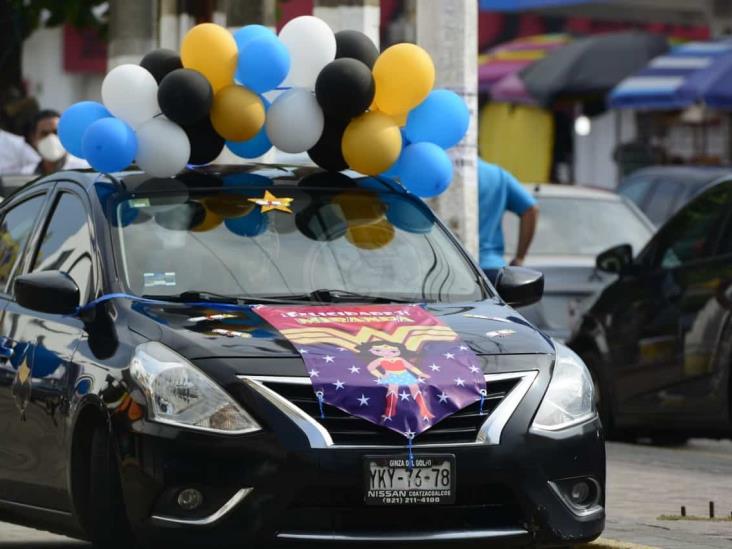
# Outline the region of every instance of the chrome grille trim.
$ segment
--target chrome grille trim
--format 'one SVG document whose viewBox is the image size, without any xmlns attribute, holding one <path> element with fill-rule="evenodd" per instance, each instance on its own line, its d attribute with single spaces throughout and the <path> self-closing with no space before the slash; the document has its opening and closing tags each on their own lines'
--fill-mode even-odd
<svg viewBox="0 0 732 549">
<path fill-rule="evenodd" d="M 328 430 L 320 423 L 295 404 L 291 402 L 275 391 L 265 386 L 266 382 L 311 385 L 309 377 L 285 376 L 255 376 L 239 375 L 239 379 L 259 395 L 267 400 L 282 412 L 302 430 L 308 439 L 311 449 L 373 449 L 396 448 L 400 446 L 388 445 L 355 445 L 335 444 Z M 474 442 L 469 442 L 438 444 L 420 444 L 418 448 L 489 445 L 498 445 L 505 425 L 521 402 L 539 374 L 537 370 L 485 375 L 486 383 L 514 379 L 521 379 L 503 399 L 482 425 Z"/>
</svg>

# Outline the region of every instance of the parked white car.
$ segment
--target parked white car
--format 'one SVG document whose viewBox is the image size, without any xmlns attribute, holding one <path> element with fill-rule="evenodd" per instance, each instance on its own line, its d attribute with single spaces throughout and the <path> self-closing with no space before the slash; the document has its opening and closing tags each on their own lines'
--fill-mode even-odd
<svg viewBox="0 0 732 549">
<path fill-rule="evenodd" d="M 524 265 L 540 271 L 545 274 L 545 292 L 541 302 L 521 310 L 525 317 L 548 335 L 563 341 L 569 336 L 574 325 L 604 287 L 615 279 L 614 275 L 598 271 L 594 266 L 597 254 L 615 245 L 630 243 L 635 251 L 640 250 L 655 232 L 654 226 L 631 201 L 611 191 L 578 186 L 549 184 L 531 185 L 526 187 L 538 201 L 540 212 L 536 233 Z M 509 213 L 504 217 L 503 224 L 507 262 L 516 248 L 518 229 L 518 217 Z"/>
</svg>

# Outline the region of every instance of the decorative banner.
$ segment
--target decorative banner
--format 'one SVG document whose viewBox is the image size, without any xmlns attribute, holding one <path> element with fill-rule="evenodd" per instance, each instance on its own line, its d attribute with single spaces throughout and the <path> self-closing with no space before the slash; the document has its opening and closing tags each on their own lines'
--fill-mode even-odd
<svg viewBox="0 0 732 549">
<path fill-rule="evenodd" d="M 477 357 L 452 329 L 418 305 L 388 305 L 336 306 L 258 306 L 255 311 L 277 329 L 295 346 L 302 356 L 319 402 L 334 406 L 350 414 L 401 433 L 410 440 L 446 417 L 481 399 L 485 394 L 485 380 Z"/>
</svg>

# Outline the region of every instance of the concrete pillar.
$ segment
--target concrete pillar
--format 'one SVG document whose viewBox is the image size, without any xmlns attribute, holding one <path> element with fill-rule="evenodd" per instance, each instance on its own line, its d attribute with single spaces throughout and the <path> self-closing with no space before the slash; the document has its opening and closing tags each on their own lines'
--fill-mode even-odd
<svg viewBox="0 0 732 549">
<path fill-rule="evenodd" d="M 336 32 L 343 30 L 358 30 L 369 36 L 378 49 L 380 42 L 380 0 L 315 0 L 313 15 L 322 19 Z"/>
<path fill-rule="evenodd" d="M 277 22 L 277 4 L 276 0 L 250 0 L 246 1 L 236 0 L 224 0 L 227 27 L 234 30 L 249 24 L 260 24 L 275 29 Z"/>
<path fill-rule="evenodd" d="M 708 17 L 711 34 L 713 38 L 720 38 L 732 36 L 732 2 L 729 0 L 710 0 L 709 11 Z"/>
<path fill-rule="evenodd" d="M 437 77 L 435 88 L 448 88 L 460 95 L 467 102 L 471 115 L 471 121 L 468 133 L 461 143 L 450 151 L 454 167 L 454 176 L 451 186 L 443 195 L 432 201 L 432 206 L 441 218 L 461 240 L 471 254 L 478 257 L 477 157 L 477 4 L 476 0 L 418 0 L 417 5 L 417 42 L 431 54 L 435 64 Z"/>
<path fill-rule="evenodd" d="M 157 2 L 146 0 L 110 0 L 109 27 L 108 70 L 125 63 L 138 63 L 145 54 L 157 47 L 157 37 L 158 7 Z"/>
</svg>

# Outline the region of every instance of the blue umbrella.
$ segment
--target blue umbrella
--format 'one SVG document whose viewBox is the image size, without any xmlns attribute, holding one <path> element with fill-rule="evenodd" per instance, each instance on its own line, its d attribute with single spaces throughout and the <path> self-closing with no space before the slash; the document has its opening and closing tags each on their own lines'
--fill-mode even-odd
<svg viewBox="0 0 732 549">
<path fill-rule="evenodd" d="M 614 108 L 624 108 L 666 110 L 683 109 L 697 103 L 701 103 L 717 108 L 732 109 L 732 40 L 712 42 L 695 42 L 676 47 L 670 53 L 654 58 L 644 69 L 624 80 L 609 95 L 609 105 Z"/>
</svg>

